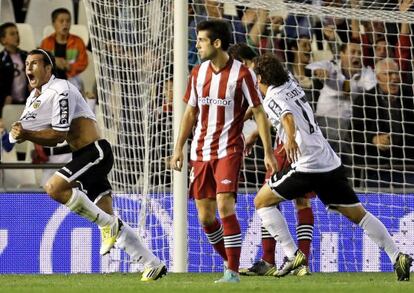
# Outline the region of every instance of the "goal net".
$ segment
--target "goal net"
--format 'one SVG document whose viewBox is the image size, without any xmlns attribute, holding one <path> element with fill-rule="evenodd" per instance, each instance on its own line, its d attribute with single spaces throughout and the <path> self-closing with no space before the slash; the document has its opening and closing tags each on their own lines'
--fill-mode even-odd
<svg viewBox="0 0 414 293">
<path fill-rule="evenodd" d="M 208 18 L 224 18 L 231 26 L 235 43 L 245 42 L 259 54 L 270 52 L 277 54 L 303 87 L 314 110 L 320 127 L 334 149 L 341 157 L 356 190 L 363 193 L 361 200 L 369 210 L 384 222 L 401 249 L 408 252 L 414 249 L 413 221 L 414 217 L 413 189 L 414 185 L 414 121 L 411 117 L 412 108 L 412 35 L 413 12 L 394 1 L 341 1 L 291 1 L 269 0 L 243 1 L 215 1 L 191 0 L 188 7 L 188 70 L 200 62 L 195 48 L 197 23 Z M 173 38 L 174 1 L 148 0 L 114 1 L 104 0 L 87 0 L 86 4 L 97 78 L 101 126 L 105 136 L 113 145 L 115 163 L 111 178 L 115 193 L 116 212 L 133 226 L 151 249 L 171 266 L 173 237 L 172 220 L 173 216 L 172 175 L 167 166 L 168 157 L 172 154 L 173 142 L 172 124 Z M 312 271 L 389 271 L 393 268 L 381 251 L 355 226 L 337 215 L 327 215 L 320 201 L 313 199 L 315 225 L 310 264 Z M 253 197 L 264 181 L 263 151 L 259 141 L 250 156 L 246 157 L 241 175 L 237 209 L 243 235 L 241 266 L 247 267 L 260 256 L 260 221 L 254 211 Z M 194 203 L 188 202 L 188 270 L 194 272 L 222 271 L 222 261 L 213 251 L 199 225 Z M 123 254 L 116 252 L 104 261 L 109 270 L 133 271 L 139 269 Z M 296 222 L 295 209 L 291 203 L 283 203 L 281 208 L 294 235 Z M 256 125 L 250 120 L 245 127 L 246 136 Z M 279 264 L 283 256 L 278 246 L 277 259 Z"/>
<path fill-rule="evenodd" d="M 171 231 L 171 173 L 167 167 L 167 158 L 170 154 L 172 146 L 172 66 L 173 16 L 172 1 L 85 1 L 97 76 L 97 85 L 99 100 L 99 110 L 97 114 L 105 137 L 111 142 L 115 158 L 110 180 L 116 195 L 114 201 L 116 213 L 133 227 L 149 247 L 161 258 L 166 260 L 169 266 Z M 115 250 L 104 262 L 108 262 L 108 270 L 133 271 L 139 269 L 129 262 L 128 257 Z"/>
</svg>

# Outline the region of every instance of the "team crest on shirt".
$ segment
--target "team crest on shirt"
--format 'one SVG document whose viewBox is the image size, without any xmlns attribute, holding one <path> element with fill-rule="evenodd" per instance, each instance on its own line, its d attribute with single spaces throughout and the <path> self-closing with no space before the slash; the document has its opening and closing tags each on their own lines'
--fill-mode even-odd
<svg viewBox="0 0 414 293">
<path fill-rule="evenodd" d="M 38 109 L 40 107 L 41 101 L 35 101 L 33 104 L 33 108 L 36 109 Z"/>
</svg>

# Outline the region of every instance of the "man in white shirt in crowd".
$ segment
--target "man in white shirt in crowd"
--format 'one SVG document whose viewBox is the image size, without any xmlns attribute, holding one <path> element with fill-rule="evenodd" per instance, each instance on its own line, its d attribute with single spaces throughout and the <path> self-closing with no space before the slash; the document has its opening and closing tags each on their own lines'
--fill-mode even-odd
<svg viewBox="0 0 414 293">
<path fill-rule="evenodd" d="M 352 99 L 365 90 L 369 90 L 376 86 L 376 81 L 375 74 L 371 68 L 362 66 L 362 56 L 361 45 L 356 43 L 346 43 L 341 47 L 339 60 L 332 61 L 326 60 L 314 62 L 306 66 L 307 69 L 311 69 L 316 77 L 320 79 L 324 84 L 323 88 L 321 89 L 316 108 L 316 114 L 319 124 L 326 133 L 325 134 L 332 147 L 338 152 L 342 151 L 341 147 L 345 146 L 341 143 L 347 136 L 347 132 L 352 114 Z"/>
</svg>

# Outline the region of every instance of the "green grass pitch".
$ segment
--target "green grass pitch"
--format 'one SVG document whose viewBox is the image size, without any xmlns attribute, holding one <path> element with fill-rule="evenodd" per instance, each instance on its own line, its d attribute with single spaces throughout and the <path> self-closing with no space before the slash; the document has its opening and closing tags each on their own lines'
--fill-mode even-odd
<svg viewBox="0 0 414 293">
<path fill-rule="evenodd" d="M 218 279 L 222 274 L 211 274 L 195 273 L 177 274 L 171 273 L 160 280 L 148 283 L 140 282 L 138 274 L 117 274 L 108 274 L 36 275 L 0 275 L 0 292 L 74 292 L 78 293 L 85 292 L 114 293 L 123 292 L 189 292 L 193 293 L 200 292 L 252 292 L 256 293 L 265 292 L 315 292 L 319 293 L 330 292 L 360 292 L 364 293 L 375 292 L 414 292 L 414 282 L 397 282 L 394 273 L 316 273 L 311 276 L 300 277 L 290 276 L 279 279 L 272 277 L 241 277 L 240 284 L 214 284 L 214 280 Z"/>
</svg>

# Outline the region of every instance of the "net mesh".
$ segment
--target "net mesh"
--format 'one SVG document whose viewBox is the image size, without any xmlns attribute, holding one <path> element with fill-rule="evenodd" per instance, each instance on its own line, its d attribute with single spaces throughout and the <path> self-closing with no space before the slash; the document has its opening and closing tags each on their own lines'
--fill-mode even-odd
<svg viewBox="0 0 414 293">
<path fill-rule="evenodd" d="M 195 48 L 197 23 L 208 18 L 225 18 L 233 29 L 233 43 L 246 42 L 259 53 L 272 52 L 277 54 L 305 90 L 324 134 L 343 160 L 355 188 L 362 192 L 381 192 L 360 197 L 372 213 L 380 217 L 403 249 L 413 252 L 414 240 L 409 229 L 403 227 L 412 223 L 413 204 L 408 193 L 413 191 L 413 143 L 412 94 L 412 70 L 411 53 L 413 12 L 394 1 L 289 1 L 267 0 L 245 1 L 212 1 L 192 0 L 189 5 L 189 69 L 200 62 Z M 173 1 L 149 0 L 116 1 L 102 0 L 87 0 L 86 4 L 97 77 L 100 117 L 105 136 L 113 145 L 115 163 L 111 179 L 115 192 L 119 194 L 115 202 L 118 214 L 137 230 L 151 249 L 170 265 L 172 240 L 172 211 L 171 174 L 166 165 L 173 146 L 172 127 L 172 95 Z M 321 204 L 314 201 L 315 227 L 311 267 L 313 271 L 390 271 L 392 267 L 372 243 L 363 236 L 361 231 L 344 219 L 326 214 Z M 249 266 L 260 254 L 260 221 L 254 212 L 253 195 L 264 183 L 263 151 L 258 141 L 251 155 L 245 158 L 240 181 L 240 193 L 237 207 L 243 235 L 242 266 Z M 199 226 L 194 203 L 189 201 L 189 271 L 220 271 L 223 263 L 213 252 Z M 386 73 L 386 78 L 393 79 L 400 92 L 389 99 L 383 92 L 371 91 L 378 86 L 375 66 L 379 60 L 389 57 L 398 65 L 397 74 L 390 69 Z M 128 271 L 137 269 L 122 252 L 112 253 L 108 263 L 108 269 Z M 296 221 L 295 210 L 290 202 L 282 205 L 293 233 Z M 382 150 L 373 143 L 376 134 L 384 134 L 392 146 Z M 341 59 L 341 50 L 354 42 L 358 48 L 350 48 L 345 59 Z M 256 126 L 250 120 L 243 131 L 247 134 Z M 345 61 L 352 68 L 344 73 Z M 279 251 L 278 262 L 283 257 Z M 400 193 L 391 196 L 387 192 Z M 392 89 L 387 84 L 384 89 Z"/>
<path fill-rule="evenodd" d="M 172 146 L 172 114 L 171 110 L 173 19 L 172 1 L 136 1 L 86 1 L 88 21 L 97 75 L 97 84 L 99 100 L 99 116 L 104 135 L 112 144 L 115 160 L 110 180 L 115 194 L 122 194 L 115 203 L 115 208 L 120 216 L 133 227 L 137 229 L 140 235 L 158 256 L 168 260 L 169 246 L 160 244 L 167 239 L 164 235 L 171 235 L 171 226 L 167 225 L 160 230 L 160 234 L 146 230 L 146 227 L 162 226 L 165 221 L 162 214 L 170 210 L 171 197 L 165 192 L 171 188 L 171 179 L 170 172 L 166 167 L 167 158 Z M 124 271 L 128 266 L 128 258 L 119 252 L 117 257 L 113 257 L 112 261 L 119 261 L 124 264 Z M 160 202 L 166 202 L 160 211 Z"/>
</svg>

